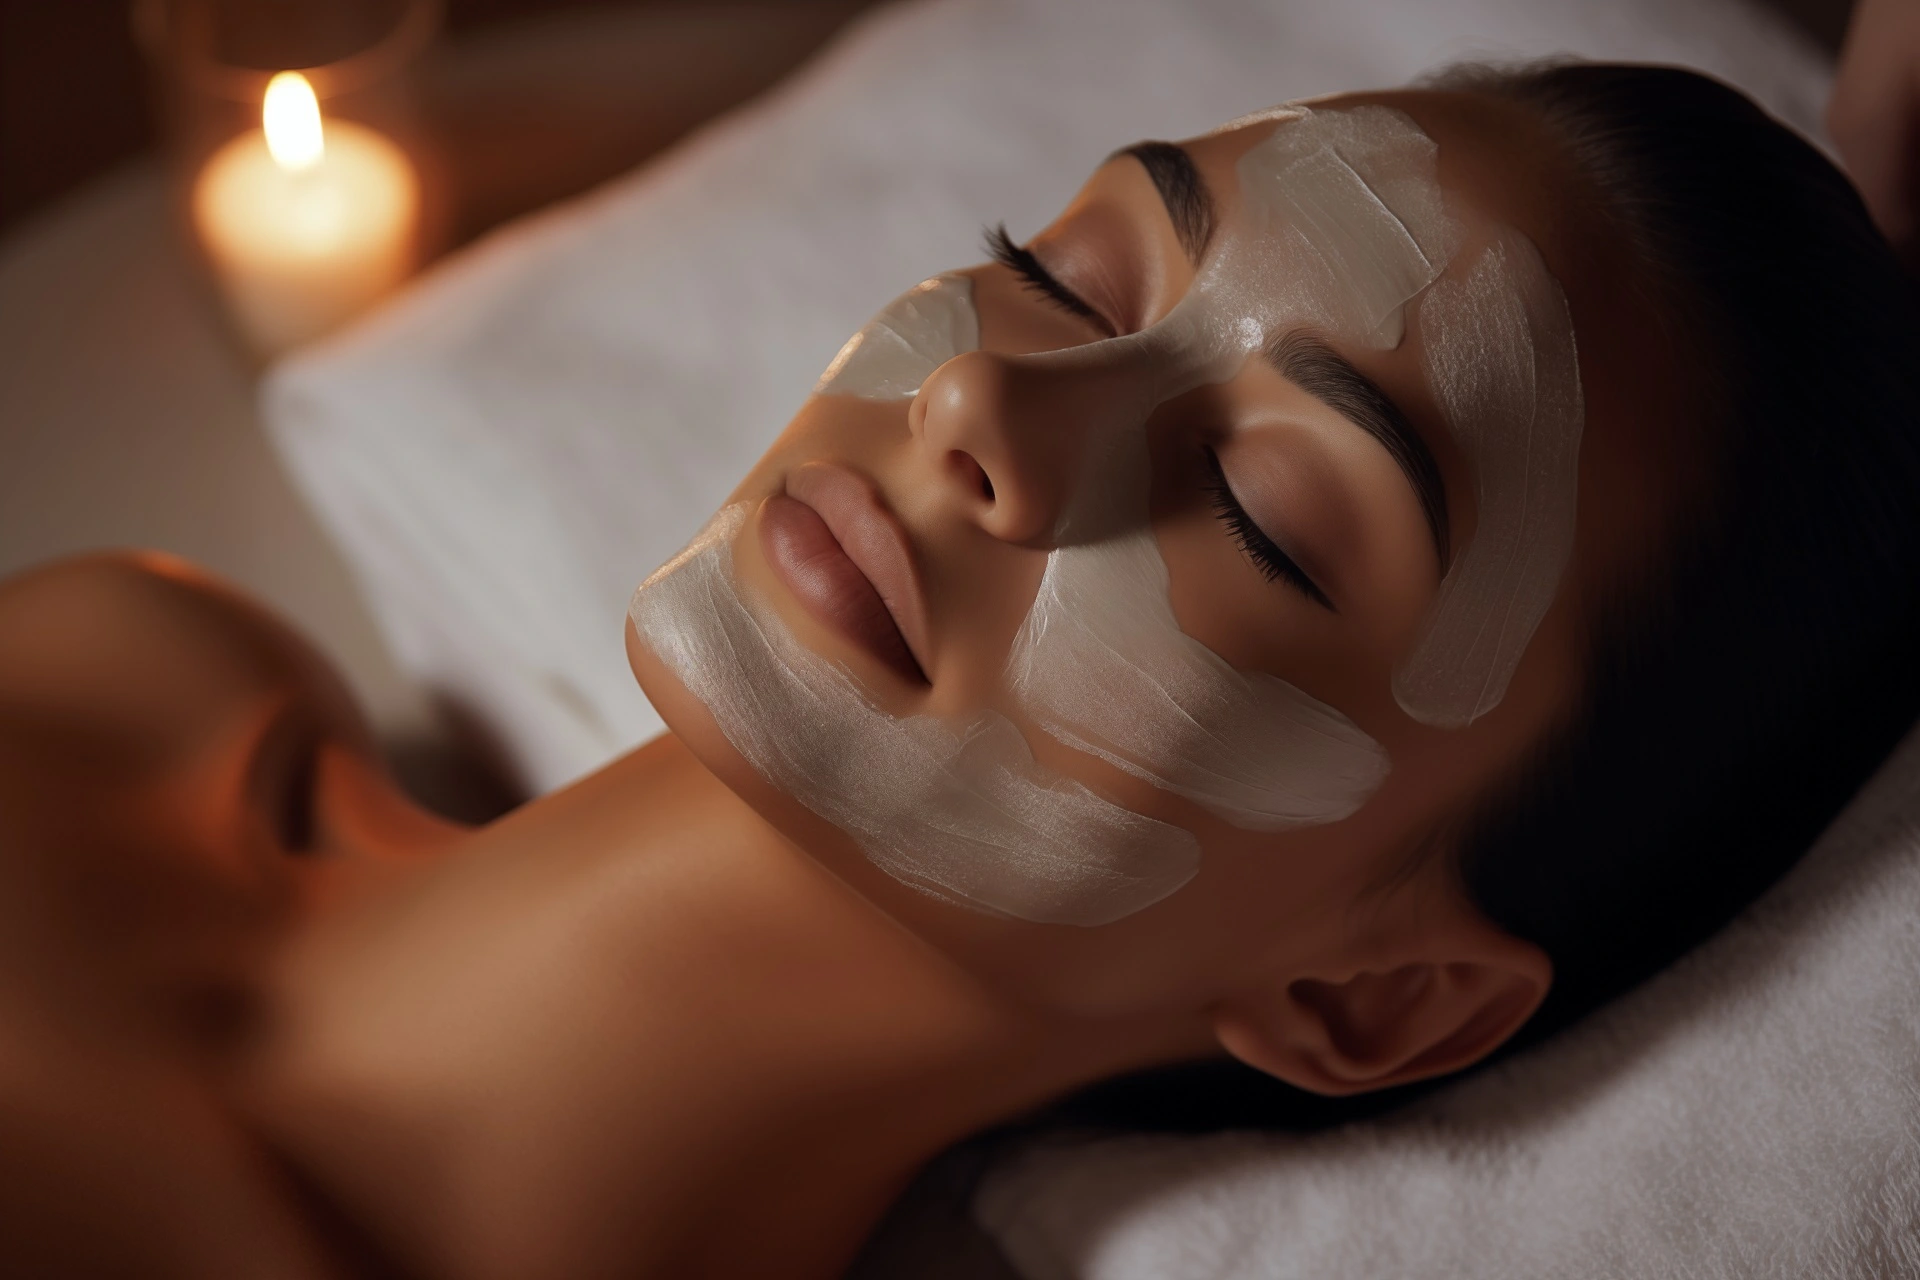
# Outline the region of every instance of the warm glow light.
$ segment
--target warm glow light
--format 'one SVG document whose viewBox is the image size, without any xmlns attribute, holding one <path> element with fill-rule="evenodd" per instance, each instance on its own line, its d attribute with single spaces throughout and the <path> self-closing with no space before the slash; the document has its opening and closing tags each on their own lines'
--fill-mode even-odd
<svg viewBox="0 0 1920 1280">
<path fill-rule="evenodd" d="M 273 76 L 265 92 L 262 115 L 266 144 L 274 160 L 283 168 L 294 172 L 310 168 L 323 158 L 325 147 L 322 122 L 316 97 L 307 79 L 301 73 L 288 71 Z"/>
</svg>

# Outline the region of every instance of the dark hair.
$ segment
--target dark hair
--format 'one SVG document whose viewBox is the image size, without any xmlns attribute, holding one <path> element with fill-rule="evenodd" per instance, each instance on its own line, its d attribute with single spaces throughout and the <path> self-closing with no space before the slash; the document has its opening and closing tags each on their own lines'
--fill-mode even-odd
<svg viewBox="0 0 1920 1280">
<path fill-rule="evenodd" d="M 1695 72 L 1656 66 L 1559 63 L 1504 70 L 1456 69 L 1434 83 L 1521 104 L 1542 119 L 1639 266 L 1649 322 L 1669 329 L 1699 370 L 1713 482 L 1675 525 L 1662 567 L 1615 598 L 1595 602 L 1587 685 L 1579 711 L 1468 826 L 1454 853 L 1471 898 L 1501 927 L 1544 948 L 1556 980 L 1542 1007 L 1499 1056 L 1537 1042 L 1652 975 L 1720 928 L 1794 864 L 1920 714 L 1920 318 L 1912 285 L 1845 177 L 1817 150 L 1733 89 Z M 1313 1125 L 1378 1112 L 1425 1090 L 1420 1085 L 1342 1101 L 1312 1098 L 1237 1064 L 1213 1063 L 1100 1085 L 1062 1108 L 1070 1120 L 1181 1128 L 1245 1124 Z"/>
</svg>

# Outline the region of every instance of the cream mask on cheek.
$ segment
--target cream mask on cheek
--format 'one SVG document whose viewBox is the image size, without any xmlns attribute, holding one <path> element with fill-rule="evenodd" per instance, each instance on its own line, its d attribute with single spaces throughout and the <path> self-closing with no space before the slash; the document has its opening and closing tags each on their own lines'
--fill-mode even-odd
<svg viewBox="0 0 1920 1280">
<path fill-rule="evenodd" d="M 746 520 L 746 508 L 726 507 L 688 548 L 642 584 L 629 609 L 636 631 L 681 683 L 708 708 L 730 743 L 768 782 L 853 837 L 871 863 L 908 886 L 981 910 L 1035 922 L 1095 926 L 1128 916 L 1179 889 L 1198 868 L 1199 848 L 1191 834 L 1108 803 L 1081 785 L 1039 766 L 1014 724 L 995 711 L 983 711 L 957 726 L 929 716 L 894 717 L 873 706 L 846 671 L 806 647 L 775 612 L 738 591 L 730 543 Z"/>
</svg>

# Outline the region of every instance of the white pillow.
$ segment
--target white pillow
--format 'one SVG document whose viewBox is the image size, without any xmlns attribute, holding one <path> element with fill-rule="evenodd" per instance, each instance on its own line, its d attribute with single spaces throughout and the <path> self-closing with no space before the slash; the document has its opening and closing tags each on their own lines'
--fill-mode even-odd
<svg viewBox="0 0 1920 1280">
<path fill-rule="evenodd" d="M 976 1215 L 1028 1280 L 1496 1280 L 1636 1280 L 1816 1280 L 1920 1276 L 1920 733 L 1914 734 L 1794 872 L 1722 934 L 1645 987 L 1552 1043 L 1388 1119 L 1308 1138 L 1255 1134 L 1046 1143 L 992 1172 L 973 1201 Z"/>
<path fill-rule="evenodd" d="M 266 421 L 292 473 L 341 546 L 400 664 L 487 723 L 532 786 L 544 790 L 587 771 L 661 727 L 627 672 L 620 636 L 628 593 L 706 518 L 797 407 L 844 337 L 907 283 L 978 259 L 981 224 L 1005 219 L 1016 236 L 1038 230 L 1109 150 L 1142 137 L 1182 137 L 1279 99 L 1395 84 L 1454 59 L 1555 54 L 1689 63 L 1738 83 L 1790 122 L 1811 131 L 1827 88 L 1823 60 L 1772 15 L 1734 0 L 925 0 L 878 10 L 788 85 L 604 191 L 506 230 L 445 264 L 371 322 L 281 367 L 265 387 Z"/>
</svg>

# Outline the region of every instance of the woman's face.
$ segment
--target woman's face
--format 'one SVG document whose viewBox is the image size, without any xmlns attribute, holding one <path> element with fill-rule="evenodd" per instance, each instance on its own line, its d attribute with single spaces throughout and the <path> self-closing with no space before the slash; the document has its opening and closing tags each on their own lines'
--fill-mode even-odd
<svg viewBox="0 0 1920 1280">
<path fill-rule="evenodd" d="M 941 278 L 848 351 L 731 499 L 700 552 L 655 575 L 636 597 L 628 649 L 646 692 L 703 760 L 805 849 L 967 967 L 1040 1000 L 1087 1013 L 1201 1003 L 1303 965 L 1348 974 L 1472 916 L 1435 846 L 1573 703 L 1581 676 L 1581 587 L 1613 577 L 1647 546 L 1667 502 L 1651 453 L 1659 374 L 1603 280 L 1610 251 L 1541 177 L 1551 151 L 1516 110 L 1456 95 L 1410 93 L 1316 103 L 1304 119 L 1260 120 L 1184 143 L 1133 147 L 1103 163 L 1059 218 L 1024 245 L 999 241 L 993 262 Z"/>
</svg>

